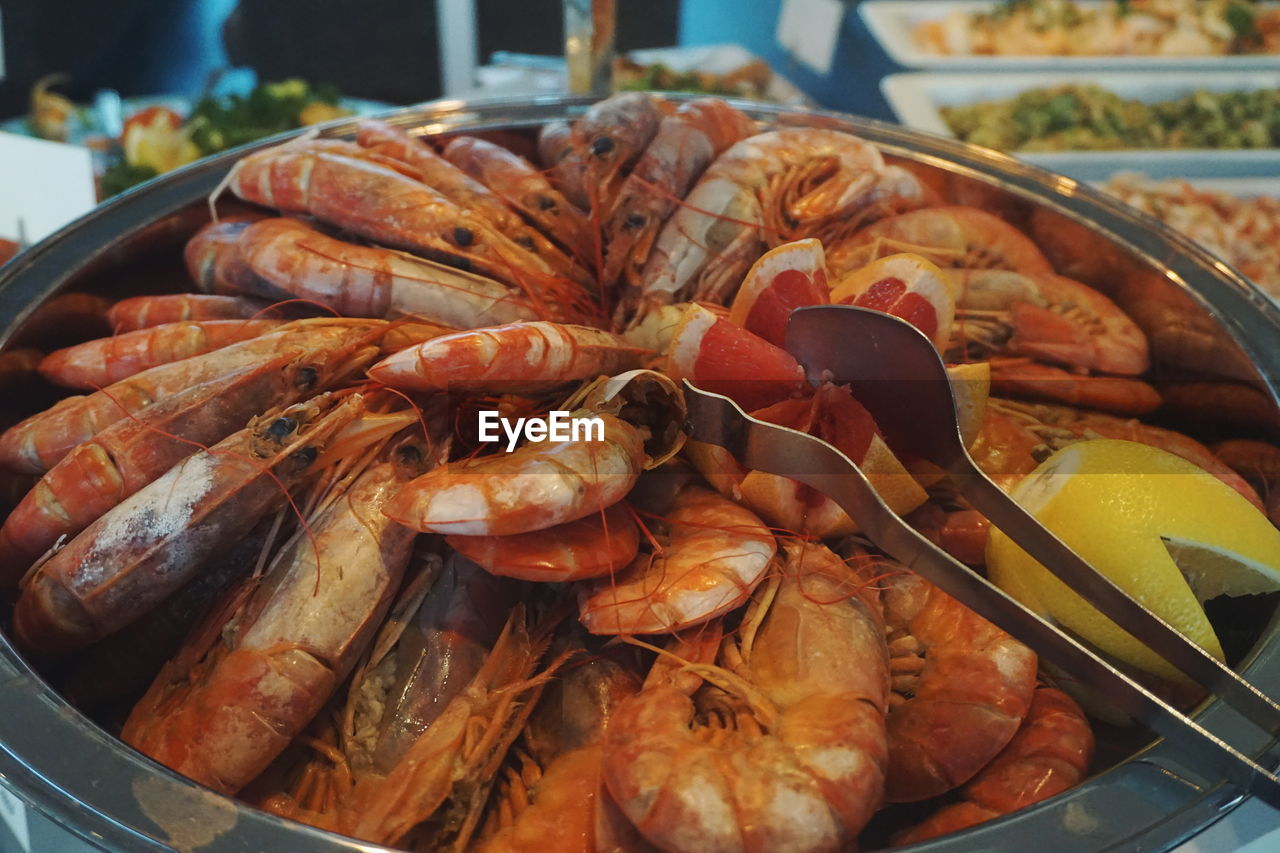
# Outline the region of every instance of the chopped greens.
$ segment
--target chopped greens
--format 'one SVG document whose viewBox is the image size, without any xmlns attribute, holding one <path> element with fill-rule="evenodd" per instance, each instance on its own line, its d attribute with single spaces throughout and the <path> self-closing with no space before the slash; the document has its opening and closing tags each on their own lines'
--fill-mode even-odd
<svg viewBox="0 0 1280 853">
<path fill-rule="evenodd" d="M 322 85 L 310 86 L 304 81 L 296 78 L 258 86 L 246 96 L 232 95 L 226 98 L 203 98 L 195 107 L 189 120 L 192 139 L 202 152 L 207 155 L 302 126 L 301 112 L 316 103 L 335 105 L 340 95 L 334 87 Z"/>
<path fill-rule="evenodd" d="M 157 176 L 157 171 L 149 166 L 141 166 L 133 165 L 122 159 L 108 166 L 103 173 L 101 178 L 100 191 L 102 198 L 108 198 Z"/>
<path fill-rule="evenodd" d="M 1280 143 L 1280 89 L 1216 93 L 1201 90 L 1174 100 L 1151 103 L 1122 98 L 1095 85 L 1065 85 L 1031 90 L 1009 100 L 943 108 L 942 116 L 956 136 L 966 141 L 1006 151 L 1046 151 L 1175 148 L 1233 149 L 1277 147 Z"/>
</svg>

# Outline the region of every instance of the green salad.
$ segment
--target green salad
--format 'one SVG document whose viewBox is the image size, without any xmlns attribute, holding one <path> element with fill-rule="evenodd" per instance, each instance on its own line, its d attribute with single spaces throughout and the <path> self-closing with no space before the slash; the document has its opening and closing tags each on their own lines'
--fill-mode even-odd
<svg viewBox="0 0 1280 853">
<path fill-rule="evenodd" d="M 1214 149 L 1266 148 L 1280 146 L 1280 88 L 1218 93 L 1201 91 L 1173 100 L 1150 103 L 1123 98 L 1096 85 L 1064 85 L 1027 91 L 1011 99 L 942 109 L 942 116 L 953 133 L 962 140 L 1002 150 L 1031 152 L 1084 150 L 1209 148 Z"/>
<path fill-rule="evenodd" d="M 302 126 L 342 115 L 346 112 L 337 107 L 340 94 L 336 88 L 326 85 L 311 85 L 300 79 L 293 79 L 259 85 L 245 96 L 233 95 L 223 98 L 205 97 L 196 104 L 188 120 L 192 140 L 201 151 L 207 155 Z"/>
<path fill-rule="evenodd" d="M 202 98 L 185 118 L 169 108 L 152 107 L 135 114 L 126 121 L 121 141 L 124 157 L 107 167 L 101 177 L 101 197 L 109 197 L 157 175 L 200 158 L 275 134 L 349 114 L 339 103 L 339 92 L 331 86 L 311 85 L 299 78 L 258 85 L 246 95 Z"/>
</svg>

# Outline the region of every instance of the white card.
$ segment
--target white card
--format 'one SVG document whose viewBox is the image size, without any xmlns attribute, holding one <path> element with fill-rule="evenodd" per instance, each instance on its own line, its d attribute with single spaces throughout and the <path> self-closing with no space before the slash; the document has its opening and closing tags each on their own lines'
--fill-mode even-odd
<svg viewBox="0 0 1280 853">
<path fill-rule="evenodd" d="M 780 45 L 794 57 L 820 74 L 824 75 L 830 72 L 837 42 L 840 35 L 845 6 L 841 0 L 783 0 L 782 7 L 776 27 L 776 38 Z"/>
<path fill-rule="evenodd" d="M 24 851 L 30 852 L 30 838 L 25 806 L 21 801 L 2 786 L 0 786 L 0 818 L 7 824 Z"/>
<path fill-rule="evenodd" d="M 93 208 L 97 203 L 90 152 L 87 148 L 35 139 L 15 134 L 0 133 L 0 237 L 15 240 L 22 236 L 29 242 L 37 242 Z M 18 227 L 19 219 L 23 224 L 21 236 Z"/>
</svg>

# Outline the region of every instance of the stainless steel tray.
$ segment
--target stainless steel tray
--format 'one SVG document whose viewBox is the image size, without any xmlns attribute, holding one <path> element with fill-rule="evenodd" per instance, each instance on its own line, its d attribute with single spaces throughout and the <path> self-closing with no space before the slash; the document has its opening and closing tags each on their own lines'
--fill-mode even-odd
<svg viewBox="0 0 1280 853">
<path fill-rule="evenodd" d="M 1280 309 L 1233 270 L 1173 231 L 1078 182 L 1030 167 L 996 152 L 866 119 L 742 102 L 735 104 L 765 122 L 845 128 L 880 146 L 886 153 L 975 186 L 987 200 L 1035 218 L 1038 235 L 1062 242 L 1063 257 L 1080 266 L 1066 271 L 1104 288 L 1133 312 L 1135 305 L 1152 339 L 1158 370 L 1173 376 L 1188 372 L 1251 384 L 1274 405 L 1280 396 Z M 0 779 L 34 807 L 93 843 L 120 850 L 287 851 L 347 851 L 379 849 L 278 819 L 192 784 L 119 743 L 59 697 L 0 636 Z M 93 211 L 0 269 L 0 345 L 20 340 L 24 323 L 44 300 L 63 290 L 128 292 L 139 264 L 174 264 L 184 239 L 209 218 L 205 198 L 244 151 L 278 142 L 280 137 L 211 158 L 138 187 Z M 1241 799 L 1218 780 L 1204 777 L 1159 742 L 1143 749 L 1070 792 L 996 822 L 916 848 L 940 851 L 1013 848 L 1034 844 L 1040 850 L 1169 848 L 1226 814 Z M 529 100 L 439 101 L 390 113 L 388 120 L 419 133 L 490 131 L 519 132 L 584 111 L 590 98 L 543 97 Z M 1249 680 L 1280 696 L 1280 647 L 1274 614 L 1241 664 Z M 1217 702 L 1208 702 L 1197 717 L 1273 767 L 1277 743 L 1252 730 Z M 326 127 L 330 135 L 352 134 L 355 125 L 346 120 Z"/>
</svg>

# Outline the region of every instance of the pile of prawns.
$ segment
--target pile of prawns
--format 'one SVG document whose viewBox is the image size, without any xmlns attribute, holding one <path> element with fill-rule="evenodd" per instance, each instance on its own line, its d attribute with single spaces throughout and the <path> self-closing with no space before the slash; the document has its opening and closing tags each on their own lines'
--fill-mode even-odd
<svg viewBox="0 0 1280 853">
<path fill-rule="evenodd" d="M 1087 775 L 1094 739 L 1080 707 L 1042 675 L 1029 649 L 868 546 L 839 507 L 790 480 L 744 469 L 717 448 L 684 441 L 681 378 L 729 395 L 757 416 L 823 436 L 863 466 L 893 506 L 965 561 L 981 564 L 987 524 L 912 459 L 898 458 L 845 386 L 811 386 L 781 343 L 787 313 L 796 306 L 840 301 L 888 311 L 917 325 L 953 363 L 975 457 L 1008 487 L 1056 446 L 1099 434 L 1150 442 L 1192 459 L 1261 504 L 1253 488 L 1204 445 L 1131 418 L 1157 407 L 1143 332 L 1103 294 L 1058 274 L 1030 237 L 982 208 L 943 204 L 939 189 L 854 136 L 824 128 L 765 129 L 725 102 L 624 94 L 596 103 L 576 122 L 545 125 L 529 158 L 478 135 L 420 139 L 378 121 L 361 122 L 356 142 L 305 138 L 243 156 L 224 185 L 253 211 L 215 219 L 188 242 L 185 259 L 199 292 L 124 299 L 109 309 L 116 334 L 48 354 L 38 366 L 45 379 L 82 391 L 0 434 L 0 464 L 38 479 L 0 528 L 0 576 L 19 589 L 10 634 L 84 708 L 126 703 L 122 740 L 203 785 L 297 820 L 376 843 L 463 850 L 847 850 L 884 804 L 938 799 L 934 813 L 893 840 L 910 843 L 990 819 L 1067 789 Z M 530 417 L 558 408 L 603 422 L 603 441 L 531 442 L 509 453 L 476 443 L 474 414 L 483 408 Z"/>
</svg>

